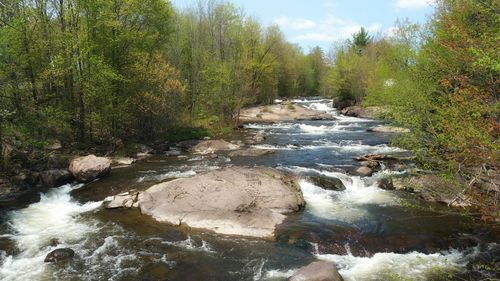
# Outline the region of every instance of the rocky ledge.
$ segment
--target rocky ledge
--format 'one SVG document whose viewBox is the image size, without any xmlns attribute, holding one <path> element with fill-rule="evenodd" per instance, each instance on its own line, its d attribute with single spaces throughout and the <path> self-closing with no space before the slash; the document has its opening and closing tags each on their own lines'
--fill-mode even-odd
<svg viewBox="0 0 500 281">
<path fill-rule="evenodd" d="M 244 123 L 255 122 L 283 122 L 301 120 L 331 120 L 336 119 L 331 115 L 326 113 L 322 113 L 315 110 L 309 109 L 299 105 L 295 105 L 289 104 L 290 105 L 274 104 L 276 105 L 261 106 L 249 108 L 242 109 L 240 113 L 240 121 Z"/>
<path fill-rule="evenodd" d="M 286 214 L 299 211 L 304 207 L 305 203 L 296 178 L 284 174 L 276 170 L 268 168 L 260 168 L 230 167 L 197 175 L 191 178 L 178 179 L 154 185 L 145 191 L 138 194 L 131 192 L 129 198 L 123 194 L 108 199 L 108 208 L 125 207 L 139 207 L 142 214 L 149 215 L 159 222 L 164 222 L 176 225 L 186 225 L 193 228 L 206 229 L 222 234 L 266 238 L 273 237 L 276 226 L 282 223 L 286 218 Z"/>
</svg>

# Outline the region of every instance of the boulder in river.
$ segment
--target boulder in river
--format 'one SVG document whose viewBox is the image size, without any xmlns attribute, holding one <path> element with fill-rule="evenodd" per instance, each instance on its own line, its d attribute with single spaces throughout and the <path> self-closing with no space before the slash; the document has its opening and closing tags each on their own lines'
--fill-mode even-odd
<svg viewBox="0 0 500 281">
<path fill-rule="evenodd" d="M 360 176 L 367 177 L 371 176 L 374 172 L 373 169 L 370 168 L 365 166 L 361 166 L 363 167 L 360 167 L 355 170 L 355 174 Z"/>
<path fill-rule="evenodd" d="M 287 280 L 292 281 L 343 281 L 342 276 L 337 272 L 336 265 L 332 262 L 320 261 L 316 261 L 306 266 L 301 268 Z"/>
<path fill-rule="evenodd" d="M 73 176 L 72 175 L 68 170 L 64 169 L 56 169 L 52 170 L 49 170 L 40 172 L 40 179 L 42 183 L 45 187 L 55 187 L 63 185 L 69 183 L 73 180 Z"/>
<path fill-rule="evenodd" d="M 311 176 L 310 179 L 312 182 L 314 184 L 328 190 L 342 191 L 346 189 L 346 188 L 341 180 L 337 178 L 333 178 L 320 176 Z"/>
<path fill-rule="evenodd" d="M 44 260 L 44 262 L 51 263 L 55 263 L 66 262 L 70 260 L 74 257 L 75 253 L 72 249 L 68 248 L 60 248 L 52 251 L 48 254 Z"/>
<path fill-rule="evenodd" d="M 268 168 L 256 168 L 230 167 L 197 175 L 193 177 L 174 180 L 155 185 L 139 194 L 138 204 L 142 213 L 151 216 L 158 221 L 178 225 L 183 224 L 194 228 L 207 229 L 221 234 L 268 238 L 273 237 L 276 226 L 282 223 L 286 217 L 285 214 L 300 211 L 305 204 L 301 191 L 296 182 L 296 177 L 287 176 L 276 170 Z"/>
<path fill-rule="evenodd" d="M 111 162 L 108 158 L 102 157 L 97 157 L 94 155 L 87 155 L 89 156 L 80 157 L 73 159 L 70 164 L 69 169 L 71 173 L 78 181 L 83 182 L 89 182 L 97 178 L 105 176 L 110 173 L 111 167 Z"/>
<path fill-rule="evenodd" d="M 226 151 L 235 150 L 240 148 L 240 145 L 231 143 L 223 140 L 205 140 L 207 141 L 202 141 L 197 144 L 193 147 L 192 146 L 191 151 L 195 154 L 211 154 L 216 153 L 220 151 Z"/>
</svg>

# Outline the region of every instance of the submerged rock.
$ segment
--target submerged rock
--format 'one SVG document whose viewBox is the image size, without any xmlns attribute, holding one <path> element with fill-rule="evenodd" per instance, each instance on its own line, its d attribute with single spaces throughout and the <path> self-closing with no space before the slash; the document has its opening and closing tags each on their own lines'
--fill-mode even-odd
<svg viewBox="0 0 500 281">
<path fill-rule="evenodd" d="M 335 264 L 331 262 L 321 261 L 316 261 L 306 266 L 301 268 L 287 280 L 292 281 L 343 281 L 342 276 L 338 272 Z"/>
<path fill-rule="evenodd" d="M 70 260 L 74 257 L 75 253 L 72 249 L 68 248 L 60 248 L 55 250 L 54 250 L 48 254 L 44 260 L 44 262 L 51 263 L 55 263 L 66 262 Z"/>
<path fill-rule="evenodd" d="M 73 180 L 73 176 L 72 175 L 68 170 L 64 169 L 57 169 L 55 170 L 50 170 L 44 171 L 40 173 L 40 179 L 42 183 L 45 187 L 55 187 L 63 185 L 69 183 Z"/>
<path fill-rule="evenodd" d="M 301 210 L 304 206 L 304 200 L 295 178 L 287 176 L 273 169 L 267 168 L 254 168 L 232 167 L 197 175 L 191 178 L 178 179 L 153 186 L 139 194 L 138 204 L 142 213 L 151 216 L 158 221 L 178 225 L 184 224 L 194 228 L 208 229 L 221 234 L 236 235 L 267 238 L 274 236 L 275 227 L 283 222 L 286 217 L 285 214 Z"/>
<path fill-rule="evenodd" d="M 318 176 L 311 176 L 310 179 L 312 183 L 325 189 L 338 191 L 342 191 L 346 189 L 346 188 L 341 180 L 337 178 L 333 178 Z"/>
<path fill-rule="evenodd" d="M 111 167 L 111 162 L 108 158 L 102 157 L 97 157 L 94 155 L 87 155 L 89 156 L 79 157 L 72 160 L 69 167 L 69 170 L 78 181 L 83 182 L 89 182 L 97 178 L 105 176 L 110 173 Z"/>
<path fill-rule="evenodd" d="M 221 151 L 226 151 L 235 150 L 240 148 L 240 145 L 231 143 L 223 140 L 205 140 L 207 141 L 202 141 L 197 144 L 193 147 L 192 146 L 191 151 L 195 154 L 212 154 Z"/>
</svg>

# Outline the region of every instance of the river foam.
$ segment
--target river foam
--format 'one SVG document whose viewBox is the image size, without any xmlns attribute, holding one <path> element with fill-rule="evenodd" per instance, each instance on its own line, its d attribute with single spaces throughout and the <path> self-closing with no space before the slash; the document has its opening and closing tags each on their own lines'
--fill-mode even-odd
<svg viewBox="0 0 500 281">
<path fill-rule="evenodd" d="M 318 259 L 335 262 L 338 268 L 340 273 L 346 281 L 383 280 L 410 280 L 421 281 L 428 280 L 433 275 L 441 276 L 464 267 L 466 263 L 463 253 L 454 250 L 446 253 L 439 253 L 425 254 L 417 252 L 412 252 L 404 254 L 390 253 L 377 253 L 371 257 L 356 257 L 352 255 L 341 255 L 319 254 L 315 255 Z"/>
<path fill-rule="evenodd" d="M 65 185 L 56 189 L 52 189 L 45 194 L 42 194 L 39 202 L 30 205 L 26 208 L 9 213 L 10 226 L 14 234 L 12 237 L 20 251 L 19 255 L 6 257 L 0 267 L 0 280 L 38 280 L 46 278 L 50 275 L 43 261 L 47 253 L 54 249 L 50 244 L 52 239 L 57 239 L 60 243 L 59 247 L 67 247 L 77 243 L 86 237 L 90 232 L 96 231 L 95 226 L 87 222 L 83 222 L 78 218 L 81 214 L 92 211 L 100 207 L 103 202 L 92 202 L 81 204 L 73 201 L 70 195 L 71 191 L 82 186 L 80 185 Z"/>
</svg>

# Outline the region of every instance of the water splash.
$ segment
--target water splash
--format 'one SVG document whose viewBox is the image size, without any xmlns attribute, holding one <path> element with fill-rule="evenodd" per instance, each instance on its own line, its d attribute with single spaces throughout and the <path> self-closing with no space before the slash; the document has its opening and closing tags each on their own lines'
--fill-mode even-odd
<svg viewBox="0 0 500 281">
<path fill-rule="evenodd" d="M 13 238 L 20 252 L 18 255 L 6 257 L 0 267 L 0 279 L 5 280 L 39 280 L 48 277 L 50 273 L 43 261 L 47 253 L 55 248 L 49 245 L 52 239 L 58 239 L 61 248 L 76 244 L 82 240 L 91 232 L 96 231 L 96 227 L 93 223 L 80 220 L 79 216 L 84 213 L 92 211 L 100 207 L 103 202 L 90 202 L 83 205 L 73 201 L 70 195 L 71 191 L 83 185 L 65 185 L 56 189 L 52 189 L 47 193 L 41 195 L 41 200 L 24 209 L 14 211 L 9 214 L 10 226 L 15 234 Z"/>
</svg>

